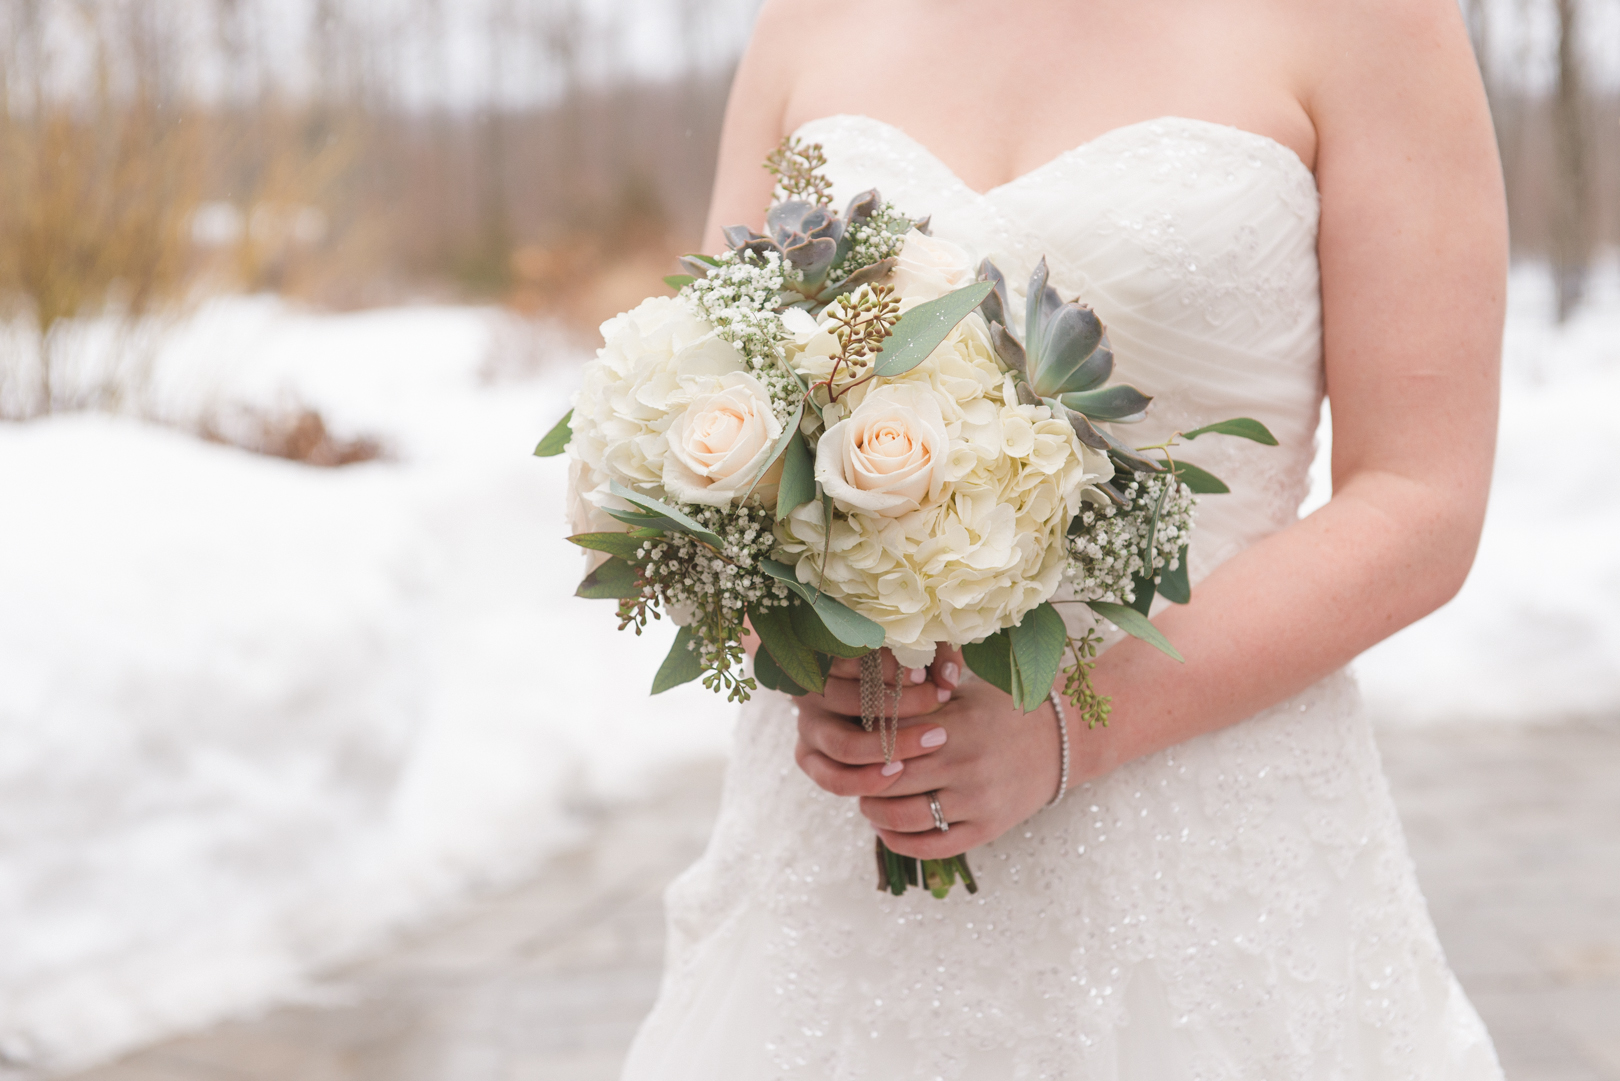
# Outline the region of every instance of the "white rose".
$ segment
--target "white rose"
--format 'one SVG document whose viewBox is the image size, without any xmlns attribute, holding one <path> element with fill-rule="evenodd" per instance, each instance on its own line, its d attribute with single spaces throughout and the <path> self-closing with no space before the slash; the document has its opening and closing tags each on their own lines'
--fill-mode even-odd
<svg viewBox="0 0 1620 1081">
<path fill-rule="evenodd" d="M 936 396 L 923 387 L 905 384 L 885 384 L 871 391 L 849 417 L 835 423 L 822 435 L 817 450 L 815 475 L 825 490 L 844 510 L 893 518 L 938 502 L 948 479 L 949 439 Z"/>
<path fill-rule="evenodd" d="M 673 421 L 666 432 L 668 451 L 664 459 L 662 482 L 668 494 L 679 502 L 725 507 L 748 491 L 783 431 L 782 423 L 775 417 L 767 390 L 752 374 L 734 372 L 720 378 L 711 392 L 697 396 Z M 773 504 L 780 471 L 779 462 L 754 490 Z"/>
<path fill-rule="evenodd" d="M 905 234 L 904 242 L 889 280 L 901 297 L 910 300 L 930 300 L 973 283 L 977 275 L 970 256 L 960 247 L 948 241 L 923 234 L 914 229 Z"/>
<path fill-rule="evenodd" d="M 574 401 L 573 434 L 567 453 L 589 468 L 593 486 L 581 494 L 598 506 L 617 504 L 606 488 L 610 478 L 645 491 L 662 482 L 668 427 L 696 395 L 727 373 L 746 371 L 742 356 L 734 346 L 717 335 L 712 326 L 676 297 L 654 297 L 603 324 L 604 345 L 584 369 L 582 386 Z"/>
</svg>

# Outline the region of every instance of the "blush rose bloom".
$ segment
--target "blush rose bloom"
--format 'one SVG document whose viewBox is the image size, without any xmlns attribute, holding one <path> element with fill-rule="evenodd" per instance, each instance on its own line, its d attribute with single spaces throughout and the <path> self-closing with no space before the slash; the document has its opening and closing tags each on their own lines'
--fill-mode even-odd
<svg viewBox="0 0 1620 1081">
<path fill-rule="evenodd" d="M 767 389 L 750 373 L 730 373 L 719 378 L 710 392 L 697 395 L 667 428 L 668 451 L 664 459 L 662 483 L 669 496 L 680 502 L 725 507 L 746 494 L 783 432 L 783 424 L 775 417 Z M 782 466 L 778 462 L 753 490 L 773 507 Z"/>
<path fill-rule="evenodd" d="M 903 301 L 919 302 L 933 299 L 973 283 L 976 278 L 976 270 L 970 257 L 964 249 L 949 241 L 929 236 L 914 229 L 905 234 L 903 245 L 889 279 Z"/>
<path fill-rule="evenodd" d="M 939 503 L 948 480 L 949 438 L 936 397 L 925 388 L 903 384 L 885 384 L 871 391 L 849 417 L 832 425 L 822 436 L 817 448 L 815 475 L 825 491 L 844 511 L 893 518 Z"/>
</svg>

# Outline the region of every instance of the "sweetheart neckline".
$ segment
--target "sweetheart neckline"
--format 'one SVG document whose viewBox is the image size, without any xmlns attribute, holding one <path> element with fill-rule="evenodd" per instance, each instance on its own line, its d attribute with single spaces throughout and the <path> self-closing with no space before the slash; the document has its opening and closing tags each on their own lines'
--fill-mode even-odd
<svg viewBox="0 0 1620 1081">
<path fill-rule="evenodd" d="M 1258 141 L 1279 152 L 1285 167 L 1298 170 L 1314 192 L 1318 192 L 1315 175 L 1293 148 L 1269 136 L 1231 125 L 1190 117 L 1167 115 L 1141 120 L 1109 129 L 1000 184 L 983 191 L 973 188 L 925 144 L 897 125 L 865 114 L 838 113 L 810 119 L 797 126 L 792 134 L 796 136 L 810 125 L 835 120 L 857 120 L 876 125 L 906 140 L 964 189 L 983 201 L 987 200 L 1109 140 L 1153 126 L 1170 123 L 1188 125 L 1210 132 L 1236 136 Z"/>
</svg>

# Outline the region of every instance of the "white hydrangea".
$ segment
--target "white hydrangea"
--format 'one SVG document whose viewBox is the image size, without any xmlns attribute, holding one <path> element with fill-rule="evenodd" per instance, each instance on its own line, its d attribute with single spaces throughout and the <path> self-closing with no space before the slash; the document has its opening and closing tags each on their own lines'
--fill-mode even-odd
<svg viewBox="0 0 1620 1081">
<path fill-rule="evenodd" d="M 967 643 L 1013 625 L 1057 590 L 1067 558 L 1065 530 L 1089 487 L 1113 475 L 1106 456 L 1081 445 L 1070 426 L 1045 407 L 1019 404 L 1012 379 L 995 360 L 983 320 L 976 314 L 965 319 L 927 360 L 900 377 L 855 387 L 826 412 L 829 426 L 857 410 L 877 385 L 925 389 L 939 406 L 947 437 L 945 485 L 918 509 L 895 517 L 841 511 L 835 515 L 829 549 L 819 501 L 803 505 L 777 526 L 780 558 L 796 563 L 799 580 L 822 589 L 885 627 L 887 644 L 905 665 L 925 665 L 939 642 Z M 815 332 L 801 326 L 788 346 L 789 359 L 807 376 L 825 377 L 833 351 L 825 319 Z"/>
<path fill-rule="evenodd" d="M 582 387 L 575 397 L 569 453 L 581 466 L 577 481 L 584 498 L 599 507 L 614 503 L 607 491 L 608 478 L 660 497 L 668 444 L 665 433 L 674 419 L 696 397 L 715 388 L 723 375 L 746 370 L 738 348 L 724 339 L 684 301 L 675 297 L 654 297 L 602 324 L 604 345 L 584 369 Z"/>
</svg>

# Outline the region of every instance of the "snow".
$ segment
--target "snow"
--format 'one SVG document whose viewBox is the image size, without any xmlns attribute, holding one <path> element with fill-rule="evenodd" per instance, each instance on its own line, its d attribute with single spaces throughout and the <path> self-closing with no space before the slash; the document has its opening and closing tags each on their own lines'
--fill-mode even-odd
<svg viewBox="0 0 1620 1081">
<path fill-rule="evenodd" d="M 645 692 L 671 638 L 659 623 L 640 641 L 616 631 L 610 604 L 573 599 L 582 556 L 563 541 L 564 464 L 528 453 L 567 405 L 579 350 L 488 309 L 421 307 L 342 315 L 306 313 L 271 298 L 237 298 L 206 305 L 164 342 L 155 373 L 153 399 L 176 418 L 308 403 L 342 436 L 379 436 L 388 458 L 329 471 L 266 458 L 127 419 L 80 414 L 0 428 L 0 1058 L 60 1069 L 294 994 L 312 970 L 367 950 L 476 891 L 521 877 L 578 832 L 582 808 L 636 794 L 656 770 L 723 753 L 733 711 L 695 684 L 650 700 Z M 1551 327 L 1545 277 L 1523 270 L 1513 278 L 1500 461 L 1491 513 L 1473 577 L 1452 605 L 1368 653 L 1358 666 L 1369 703 L 1383 723 L 1520 722 L 1620 712 L 1620 492 L 1612 478 L 1620 427 L 1620 273 L 1609 273 L 1591 306 L 1563 328 Z"/>
<path fill-rule="evenodd" d="M 416 309 L 341 316 L 302 315 L 270 300 L 216 303 L 167 346 L 157 390 L 172 409 L 301 401 L 319 408 L 339 433 L 381 435 L 397 459 L 325 471 L 206 443 L 174 430 L 93 414 L 0 428 L 0 852 L 0 1054 L 61 1069 L 293 992 L 311 969 L 365 949 L 476 889 L 519 877 L 576 832 L 581 804 L 631 795 L 653 770 L 723 753 L 733 713 L 695 685 L 649 701 L 645 693 L 673 635 L 656 624 L 641 642 L 617 634 L 610 605 L 572 598 L 583 555 L 563 540 L 564 464 L 528 453 L 563 410 L 576 355 L 568 351 L 539 378 L 490 382 L 483 376 L 506 321 L 476 309 Z"/>
</svg>

